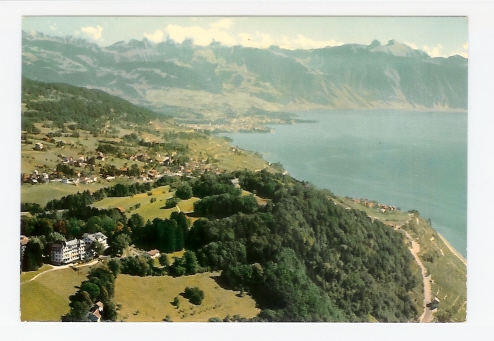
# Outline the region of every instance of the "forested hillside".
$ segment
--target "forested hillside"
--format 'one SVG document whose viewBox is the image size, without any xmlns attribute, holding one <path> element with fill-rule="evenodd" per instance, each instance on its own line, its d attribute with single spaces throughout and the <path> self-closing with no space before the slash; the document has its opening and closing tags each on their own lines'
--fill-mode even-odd
<svg viewBox="0 0 494 341">
<path fill-rule="evenodd" d="M 343 209 L 324 193 L 307 183 L 300 182 L 288 176 L 266 172 L 237 171 L 220 175 L 206 174 L 197 179 L 183 179 L 178 183 L 172 178 L 165 178 L 154 186 L 175 182 L 175 186 L 190 186 L 193 194 L 202 198 L 194 204 L 194 217 L 199 217 L 189 229 L 188 217 L 182 213 L 173 213 L 169 219 L 156 219 L 146 222 L 136 212 L 127 218 L 116 209 L 100 210 L 86 206 L 108 195 L 134 195 L 135 185 L 116 185 L 110 189 L 92 194 L 85 192 L 50 202 L 44 210 L 56 208 L 65 210 L 61 217 L 54 211 L 32 210 L 35 217 L 23 217 L 21 232 L 41 245 L 35 250 L 29 250 L 24 261 L 34 263 L 43 248 L 49 247 L 49 241 L 64 238 L 80 238 L 83 233 L 105 232 L 115 255 L 132 242 L 143 249 L 154 248 L 164 252 L 171 252 L 185 248 L 185 257 L 175 259 L 172 264 L 164 260 L 165 268 L 161 270 L 145 259 L 115 258 L 111 263 L 124 273 L 141 276 L 166 274 L 180 276 L 205 271 L 221 270 L 221 283 L 227 288 L 250 293 L 262 311 L 255 320 L 264 321 L 368 321 L 373 318 L 379 321 L 410 321 L 416 317 L 417 309 L 409 294 L 419 281 L 411 274 L 412 257 L 406 247 L 402 235 L 377 220 L 373 221 L 362 211 Z M 257 193 L 270 200 L 264 205 L 258 205 L 252 196 L 243 196 L 230 181 L 238 177 L 242 189 Z"/>
<path fill-rule="evenodd" d="M 264 310 L 259 317 L 274 321 L 368 321 L 370 315 L 381 321 L 407 321 L 412 319 L 417 310 L 407 293 L 418 283 L 410 271 L 411 256 L 404 244 L 402 236 L 378 221 L 373 221 L 362 211 L 348 210 L 336 205 L 321 192 L 310 185 L 286 176 L 272 174 L 263 171 L 258 173 L 237 172 L 242 187 L 272 200 L 265 206 L 257 207 L 257 211 L 247 214 L 240 212 L 218 219 L 201 219 L 195 222 L 190 231 L 186 245 L 196 252 L 200 265 L 223 270 L 222 277 L 232 288 L 248 290 Z M 221 204 L 213 199 L 212 206 Z"/>
<path fill-rule="evenodd" d="M 22 129 L 30 133 L 38 133 L 39 129 L 35 128 L 33 123 L 38 122 L 51 121 L 54 128 L 63 129 L 67 123 L 71 124 L 69 130 L 86 130 L 96 134 L 109 123 L 125 122 L 127 124 L 144 124 L 155 118 L 166 119 L 166 115 L 159 115 L 147 109 L 141 108 L 118 97 L 110 95 L 102 91 L 76 87 L 62 83 L 49 83 L 39 82 L 23 77 L 22 82 L 22 102 L 24 106 L 22 121 Z"/>
</svg>

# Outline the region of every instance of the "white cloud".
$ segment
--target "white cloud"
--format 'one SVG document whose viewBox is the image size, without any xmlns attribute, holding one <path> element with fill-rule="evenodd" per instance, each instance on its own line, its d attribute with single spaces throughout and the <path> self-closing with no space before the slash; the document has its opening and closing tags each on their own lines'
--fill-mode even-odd
<svg viewBox="0 0 494 341">
<path fill-rule="evenodd" d="M 227 32 L 223 30 L 218 27 L 212 27 L 208 29 L 205 29 L 198 26 L 184 27 L 183 26 L 168 24 L 165 30 L 168 34 L 169 38 L 181 44 L 185 39 L 193 39 L 194 44 L 202 46 L 208 46 L 214 39 L 214 41 L 222 43 L 223 45 L 232 46 L 237 44 L 236 40 Z M 224 27 L 225 23 L 219 25 Z"/>
<path fill-rule="evenodd" d="M 415 50 L 418 50 L 419 48 L 415 43 L 411 42 L 409 42 L 405 41 L 404 44 L 405 44 L 411 48 Z"/>
<path fill-rule="evenodd" d="M 97 40 L 101 39 L 101 37 L 103 29 L 104 28 L 99 25 L 95 26 L 97 27 L 89 27 L 91 26 L 85 27 L 81 27 L 81 31 L 85 33 L 90 36 L 93 40 Z"/>
<path fill-rule="evenodd" d="M 342 42 L 338 42 L 333 39 L 329 40 L 314 40 L 306 37 L 299 33 L 296 38 L 291 39 L 285 36 L 283 36 L 279 46 L 285 49 L 309 49 L 322 48 L 330 46 L 339 46 L 344 44 Z"/>
<path fill-rule="evenodd" d="M 159 42 L 163 41 L 164 33 L 163 31 L 158 29 L 153 33 L 152 34 L 144 33 L 144 36 L 149 40 L 155 43 L 159 43 Z"/>
<path fill-rule="evenodd" d="M 431 57 L 443 57 L 443 56 L 440 50 L 442 49 L 442 46 L 443 45 L 439 44 L 435 47 L 430 47 L 425 45 L 423 46 L 423 50 Z"/>
<path fill-rule="evenodd" d="M 238 35 L 241 39 L 240 43 L 241 45 L 246 47 L 261 48 L 267 48 L 270 46 L 275 44 L 275 42 L 272 37 L 268 34 L 261 33 L 259 32 L 255 32 L 255 36 L 252 35 L 247 33 L 242 33 Z"/>
<path fill-rule="evenodd" d="M 336 46 L 343 45 L 343 43 L 333 40 L 314 40 L 306 37 L 300 34 L 293 38 L 289 38 L 283 35 L 281 39 L 276 40 L 268 34 L 259 32 L 255 32 L 255 34 L 243 33 L 239 34 L 240 39 L 240 43 L 242 46 L 259 48 L 268 48 L 269 46 L 276 45 L 284 49 L 288 49 L 292 50 L 297 49 L 308 49 L 321 48 L 329 46 Z"/>
<path fill-rule="evenodd" d="M 230 19 L 223 19 L 219 21 L 211 24 L 210 26 L 213 28 L 220 29 L 226 29 L 230 28 L 232 24 L 232 20 Z"/>
</svg>

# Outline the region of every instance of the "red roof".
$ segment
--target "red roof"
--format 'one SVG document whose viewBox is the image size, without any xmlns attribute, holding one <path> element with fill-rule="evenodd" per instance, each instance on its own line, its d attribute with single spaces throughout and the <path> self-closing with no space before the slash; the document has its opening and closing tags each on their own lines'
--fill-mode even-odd
<svg viewBox="0 0 494 341">
<path fill-rule="evenodd" d="M 101 318 L 101 315 L 98 309 L 97 309 L 93 312 L 91 313 L 98 318 Z"/>
<path fill-rule="evenodd" d="M 159 250 L 153 249 L 155 250 L 151 250 L 147 252 L 148 255 L 153 256 L 154 256 L 159 253 Z"/>
</svg>

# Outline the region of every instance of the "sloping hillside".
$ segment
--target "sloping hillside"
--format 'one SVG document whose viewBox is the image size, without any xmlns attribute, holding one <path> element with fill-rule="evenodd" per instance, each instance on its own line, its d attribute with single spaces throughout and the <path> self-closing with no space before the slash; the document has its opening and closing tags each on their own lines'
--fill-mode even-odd
<svg viewBox="0 0 494 341">
<path fill-rule="evenodd" d="M 385 46 L 376 41 L 367 46 L 354 44 L 310 50 L 286 50 L 273 46 L 268 49 L 247 48 L 238 46 L 227 47 L 214 43 L 206 47 L 194 46 L 189 40 L 180 44 L 170 41 L 154 44 L 146 40 L 121 42 L 103 48 L 80 39 L 51 37 L 36 33 L 23 33 L 23 75 L 33 79 L 51 82 L 63 82 L 84 87 L 101 89 L 135 103 L 158 111 L 195 120 L 228 117 L 255 113 L 259 110 L 276 111 L 317 108 L 371 108 L 467 110 L 467 59 L 457 56 L 446 58 L 432 58 L 423 52 L 391 40 Z"/>
</svg>

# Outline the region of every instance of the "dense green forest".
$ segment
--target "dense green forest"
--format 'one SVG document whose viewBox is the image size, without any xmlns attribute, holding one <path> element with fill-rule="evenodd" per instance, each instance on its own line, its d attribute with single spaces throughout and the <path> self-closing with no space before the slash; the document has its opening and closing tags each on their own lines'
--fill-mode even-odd
<svg viewBox="0 0 494 341">
<path fill-rule="evenodd" d="M 33 238 L 29 251 L 25 253 L 25 264 L 39 262 L 40 253 L 49 246 L 48 242 L 61 238 L 80 237 L 83 233 L 101 231 L 108 235 L 112 254 L 118 254 L 119 250 L 132 243 L 144 249 L 155 248 L 163 252 L 172 252 L 186 247 L 186 255 L 171 262 L 167 259 L 160 259 L 163 269 L 156 268 L 146 259 L 112 259 L 115 276 L 120 272 L 142 276 L 167 274 L 177 276 L 212 270 L 222 270 L 221 285 L 251 294 L 262 311 L 255 320 L 264 321 L 368 321 L 371 315 L 379 321 L 399 322 L 412 320 L 418 312 L 408 293 L 418 282 L 409 269 L 412 258 L 400 234 L 378 221 L 373 221 L 362 211 L 346 209 L 334 203 L 329 194 L 316 189 L 308 183 L 298 181 L 286 175 L 261 172 L 239 171 L 219 175 L 206 174 L 196 179 L 181 178 L 179 186 L 188 197 L 192 192 L 202 198 L 195 203 L 194 215 L 200 217 L 192 226 L 184 213 L 174 212 L 169 219 L 156 219 L 146 222 L 137 213 L 127 218 L 116 209 L 100 210 L 86 206 L 108 194 L 128 195 L 145 190 L 131 185 L 118 185 L 91 195 L 87 192 L 73 195 L 49 203 L 45 210 L 25 204 L 36 216 L 21 218 L 21 233 Z M 264 205 L 258 205 L 252 196 L 242 196 L 241 191 L 231 183 L 237 177 L 242 188 L 256 193 L 269 201 Z M 62 216 L 52 209 L 64 209 Z"/>
<path fill-rule="evenodd" d="M 69 128 L 73 130 L 80 129 L 89 131 L 97 134 L 105 125 L 107 121 L 116 122 L 124 121 L 129 124 L 144 124 L 153 119 L 161 118 L 166 120 L 167 116 L 157 114 L 147 109 L 142 108 L 118 97 L 110 95 L 100 90 L 77 87 L 61 83 L 46 83 L 34 81 L 23 76 L 22 81 L 22 103 L 25 103 L 25 110 L 22 117 L 22 129 L 30 133 L 37 133 L 34 122 L 53 121 L 53 126 L 63 130 L 65 123 L 72 123 Z"/>
<path fill-rule="evenodd" d="M 246 214 L 240 212 L 220 219 L 200 219 L 193 224 L 187 239 L 188 248 L 196 251 L 200 266 L 224 270 L 221 277 L 234 288 L 246 290 L 251 293 L 263 311 L 259 317 L 272 321 L 367 321 L 370 315 L 381 321 L 409 321 L 418 311 L 407 294 L 418 282 L 409 269 L 412 258 L 403 241 L 402 236 L 380 222 L 371 220 L 364 212 L 344 209 L 336 204 L 320 191 L 306 183 L 297 181 L 290 177 L 261 171 L 257 173 L 247 172 L 235 173 L 244 189 L 253 190 L 271 200 L 266 206 L 261 206 L 254 212 Z"/>
</svg>

